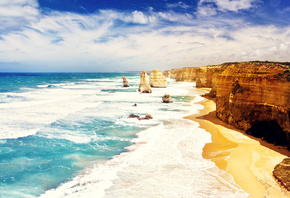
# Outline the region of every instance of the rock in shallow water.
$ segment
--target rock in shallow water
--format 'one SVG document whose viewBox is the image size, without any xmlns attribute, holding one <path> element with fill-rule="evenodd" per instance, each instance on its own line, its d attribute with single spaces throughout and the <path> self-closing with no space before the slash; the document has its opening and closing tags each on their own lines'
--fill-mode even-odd
<svg viewBox="0 0 290 198">
<path fill-rule="evenodd" d="M 129 87 L 129 84 L 125 76 L 123 76 L 123 87 Z"/>
<path fill-rule="evenodd" d="M 273 174 L 276 179 L 289 191 L 290 191 L 290 157 L 286 158 L 274 168 Z"/>
<path fill-rule="evenodd" d="M 171 100 L 171 96 L 169 94 L 165 94 L 162 98 L 163 102 L 166 103 L 171 103 L 174 101 Z"/>
</svg>

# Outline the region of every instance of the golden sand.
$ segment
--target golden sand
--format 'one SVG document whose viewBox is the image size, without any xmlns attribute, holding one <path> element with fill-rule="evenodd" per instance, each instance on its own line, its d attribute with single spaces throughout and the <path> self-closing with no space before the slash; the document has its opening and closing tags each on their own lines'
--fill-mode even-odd
<svg viewBox="0 0 290 198">
<path fill-rule="evenodd" d="M 273 177 L 272 172 L 275 166 L 282 161 L 285 157 L 289 156 L 290 152 L 286 150 L 266 143 L 262 143 L 256 138 L 250 137 L 242 133 L 242 131 L 238 130 L 231 126 L 226 124 L 218 119 L 215 114 L 216 106 L 214 101 L 206 99 L 201 103 L 205 108 L 198 114 L 185 117 L 185 118 L 190 119 L 199 123 L 201 128 L 202 128 L 209 132 L 212 136 L 212 142 L 205 145 L 203 151 L 203 158 L 212 160 L 218 168 L 227 172 L 232 175 L 235 181 L 245 192 L 249 193 L 249 198 L 261 198 L 265 197 L 272 198 L 285 198 L 290 197 L 290 193 L 281 187 Z"/>
</svg>

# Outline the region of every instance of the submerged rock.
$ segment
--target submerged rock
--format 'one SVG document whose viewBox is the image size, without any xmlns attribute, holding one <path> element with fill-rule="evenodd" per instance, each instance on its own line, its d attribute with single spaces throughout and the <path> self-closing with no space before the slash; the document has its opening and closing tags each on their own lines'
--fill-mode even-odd
<svg viewBox="0 0 290 198">
<path fill-rule="evenodd" d="M 290 157 L 286 158 L 274 168 L 273 174 L 276 179 L 289 191 L 290 191 Z"/>
<path fill-rule="evenodd" d="M 166 88 L 167 86 L 167 82 L 166 78 L 160 70 L 153 70 L 150 75 L 150 81 L 149 79 L 150 85 L 151 87 L 160 88 Z"/>
<path fill-rule="evenodd" d="M 125 76 L 123 76 L 123 87 L 129 87 L 129 84 Z"/>
<path fill-rule="evenodd" d="M 165 94 L 162 98 L 163 102 L 166 103 L 171 103 L 174 101 L 171 100 L 171 96 L 169 94 Z"/>
<path fill-rule="evenodd" d="M 139 92 L 144 93 L 152 93 L 152 91 L 149 84 L 147 72 L 144 69 L 143 72 L 141 74 L 140 79 Z"/>
</svg>

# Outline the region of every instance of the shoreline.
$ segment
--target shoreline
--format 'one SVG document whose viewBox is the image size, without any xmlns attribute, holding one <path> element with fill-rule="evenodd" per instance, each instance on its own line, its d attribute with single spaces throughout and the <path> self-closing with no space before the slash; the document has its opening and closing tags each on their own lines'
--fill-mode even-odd
<svg viewBox="0 0 290 198">
<path fill-rule="evenodd" d="M 203 149 L 203 158 L 208 159 L 214 162 L 218 168 L 232 175 L 233 179 L 243 190 L 249 194 L 249 198 L 270 197 L 290 197 L 290 192 L 284 189 L 273 176 L 272 172 L 275 166 L 285 158 L 290 155 L 290 151 L 280 147 L 272 145 L 246 134 L 230 125 L 227 124 L 218 119 L 215 114 L 216 106 L 214 100 L 206 99 L 198 103 L 204 106 L 204 109 L 200 110 L 199 113 L 184 117 L 185 118 L 199 123 L 199 128 L 204 129 L 211 134 L 212 142 L 205 145 Z"/>
</svg>

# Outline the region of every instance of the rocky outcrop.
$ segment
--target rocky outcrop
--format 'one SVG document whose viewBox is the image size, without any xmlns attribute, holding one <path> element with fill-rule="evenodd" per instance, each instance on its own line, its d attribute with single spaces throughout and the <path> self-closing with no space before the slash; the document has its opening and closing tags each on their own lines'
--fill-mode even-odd
<svg viewBox="0 0 290 198">
<path fill-rule="evenodd" d="M 217 117 L 225 122 L 245 131 L 249 134 L 263 139 L 271 143 L 288 146 L 290 149 L 290 140 L 289 136 L 290 130 L 290 94 L 289 65 L 280 63 L 260 62 L 229 63 L 222 65 L 222 72 L 218 74 L 216 86 L 216 113 Z"/>
<path fill-rule="evenodd" d="M 163 103 L 171 103 L 174 101 L 171 100 L 171 96 L 169 94 L 165 94 L 162 98 Z"/>
<path fill-rule="evenodd" d="M 289 191 L 290 191 L 290 157 L 286 158 L 274 168 L 273 175 L 282 185 L 283 186 Z"/>
<path fill-rule="evenodd" d="M 130 118 L 135 118 L 140 119 L 140 116 L 133 114 L 131 114 L 127 117 Z"/>
<path fill-rule="evenodd" d="M 129 87 L 129 84 L 125 76 L 123 76 L 123 87 Z"/>
<path fill-rule="evenodd" d="M 150 115 L 151 114 L 146 113 L 145 117 L 142 117 L 138 119 L 140 120 L 149 120 L 154 118 Z"/>
<path fill-rule="evenodd" d="M 131 114 L 127 117 L 130 118 L 137 118 L 139 120 L 149 120 L 154 118 L 150 115 L 151 114 L 146 113 L 145 117 L 141 117 L 137 115 L 133 114 Z"/>
<path fill-rule="evenodd" d="M 166 78 L 160 70 L 153 70 L 150 75 L 149 78 L 150 78 L 149 82 L 151 87 L 158 88 L 166 88 L 167 86 L 167 82 Z"/>
<path fill-rule="evenodd" d="M 143 72 L 141 74 L 140 79 L 139 92 L 144 93 L 152 93 L 152 91 L 150 87 L 147 73 L 144 69 Z"/>
</svg>

